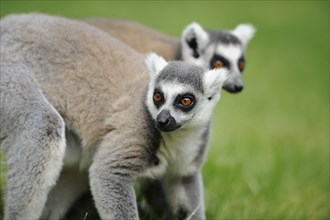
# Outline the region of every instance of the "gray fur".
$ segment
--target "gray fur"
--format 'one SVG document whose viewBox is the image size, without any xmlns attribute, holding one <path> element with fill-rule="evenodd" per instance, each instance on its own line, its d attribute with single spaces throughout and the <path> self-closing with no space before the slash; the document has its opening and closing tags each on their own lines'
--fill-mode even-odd
<svg viewBox="0 0 330 220">
<path fill-rule="evenodd" d="M 15 53 L 6 53 L 2 36 L 1 39 L 1 78 L 0 85 L 1 103 L 0 107 L 1 141 L 1 148 L 6 154 L 8 170 L 7 173 L 7 188 L 5 210 L 5 219 L 23 219 L 27 217 L 31 219 L 35 219 L 39 217 L 41 213 L 49 191 L 55 183 L 60 171 L 64 154 L 65 145 L 64 136 L 64 123 L 61 117 L 46 99 L 39 89 L 39 86 L 28 67 L 21 63 Z M 1 34 L 4 33 L 1 25 Z"/>
<path fill-rule="evenodd" d="M 159 179 L 170 208 L 165 212 L 177 218 L 183 208 L 188 215 L 197 208 L 193 219 L 205 218 L 203 203 L 203 188 L 200 171 L 204 160 L 194 160 L 206 145 L 197 144 L 189 167 L 182 167 L 179 160 L 169 157 L 166 166 L 161 156 L 163 151 L 178 152 L 175 156 L 184 157 L 189 152 L 181 152 L 180 143 L 185 143 L 192 138 L 196 138 L 197 142 L 203 141 L 209 120 L 197 121 L 194 126 L 168 133 L 161 132 L 155 128 L 155 119 L 146 101 L 146 92 L 149 73 L 144 63 L 144 57 L 124 44 L 98 29 L 81 22 L 58 17 L 37 14 L 10 15 L 0 21 L 1 35 L 1 82 L 0 86 L 1 98 L 0 114 L 1 130 L 1 148 L 6 154 L 8 168 L 5 207 L 5 219 L 37 219 L 41 217 L 56 219 L 62 218 L 74 201 L 90 187 L 97 210 L 102 219 L 138 219 L 137 207 L 134 189 L 134 182 L 140 178 L 148 178 L 147 171 L 164 167 L 164 173 L 154 178 Z M 203 79 L 203 90 L 209 90 L 218 94 L 222 83 Z M 204 108 L 208 112 L 207 120 L 210 116 L 211 109 Z M 204 119 L 202 113 L 195 118 Z M 217 100 L 211 100 L 213 108 Z M 204 102 L 208 97 L 203 97 Z"/>
<path fill-rule="evenodd" d="M 5 150 L 8 167 L 8 183 L 5 214 L 5 219 L 38 219 L 45 205 L 45 216 L 60 218 L 69 207 L 71 202 L 67 201 L 67 207 L 58 208 L 61 213 L 47 213 L 47 210 L 56 211 L 51 206 L 56 199 L 51 197 L 51 192 L 46 204 L 47 196 L 62 169 L 62 174 L 74 168 L 63 166 L 65 147 L 64 124 L 79 137 L 82 154 L 78 162 L 79 164 L 87 156 L 92 164 L 89 173 L 90 185 L 97 208 L 103 219 L 119 219 L 137 218 L 135 199 L 133 188 L 133 177 L 152 164 L 154 147 L 158 143 L 152 142 L 155 133 L 151 131 L 143 105 L 144 93 L 149 74 L 144 64 L 144 58 L 125 45 L 97 29 L 83 23 L 61 18 L 35 14 L 10 16 L 1 20 L 1 149 Z M 76 173 L 83 173 L 88 170 L 79 171 L 81 166 L 75 166 Z M 75 141 L 68 141 L 67 149 L 72 148 Z M 69 181 L 61 175 L 59 183 Z M 74 195 L 70 192 L 71 196 L 79 197 L 84 189 Z M 125 115 L 125 120 L 119 115 Z"/>
<path fill-rule="evenodd" d="M 190 85 L 197 90 L 198 90 L 203 93 L 203 80 L 202 82 L 204 71 L 206 70 L 201 67 L 191 66 L 189 66 L 182 62 L 177 61 L 173 61 L 172 60 L 171 65 L 166 66 L 160 73 L 158 78 L 156 82 L 157 83 L 160 81 L 171 81 L 175 80 L 179 83 L 186 84 Z"/>
<path fill-rule="evenodd" d="M 241 45 L 241 43 L 239 39 L 235 36 L 229 32 L 228 31 L 214 30 L 207 30 L 208 33 L 210 38 L 210 43 L 214 43 L 231 44 L 237 44 Z"/>
<path fill-rule="evenodd" d="M 167 60 L 177 60 L 181 53 L 180 46 L 180 42 L 177 38 L 164 34 L 157 30 L 134 21 L 127 21 L 118 19 L 100 18 L 90 18 L 83 21 L 98 28 L 106 32 L 112 36 L 122 41 L 136 50 L 144 54 L 154 52 L 162 56 Z"/>
</svg>

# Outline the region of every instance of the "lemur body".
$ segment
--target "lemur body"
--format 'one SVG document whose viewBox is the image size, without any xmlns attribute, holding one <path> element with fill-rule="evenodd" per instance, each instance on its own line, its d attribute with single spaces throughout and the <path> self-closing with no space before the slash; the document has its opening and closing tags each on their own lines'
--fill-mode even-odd
<svg viewBox="0 0 330 220">
<path fill-rule="evenodd" d="M 154 52 L 160 55 L 167 60 L 179 60 L 181 55 L 180 46 L 180 40 L 176 38 L 162 33 L 156 30 L 149 27 L 143 25 L 137 22 L 121 20 L 117 19 L 97 18 L 91 18 L 83 21 L 91 25 L 95 26 L 111 35 L 116 38 L 119 39 L 136 50 L 144 54 Z"/>
<path fill-rule="evenodd" d="M 1 80 L 0 84 L 1 98 L 0 114 L 1 130 L 0 134 L 1 148 L 6 154 L 8 168 L 7 175 L 7 189 L 5 203 L 5 219 L 36 219 L 41 218 L 60 219 L 76 199 L 90 187 L 98 213 L 102 219 L 138 219 L 138 215 L 134 187 L 135 180 L 142 179 L 148 185 L 142 189 L 151 205 L 158 211 L 162 208 L 158 204 L 167 204 L 166 214 L 175 218 L 183 218 L 196 210 L 193 219 L 205 218 L 203 203 L 203 190 L 200 170 L 206 150 L 208 132 L 212 111 L 220 96 L 219 92 L 225 79 L 224 71 L 219 70 L 207 71 L 200 67 L 181 62 L 168 62 L 155 55 L 149 55 L 146 66 L 143 56 L 126 45 L 98 29 L 84 23 L 63 18 L 36 14 L 7 16 L 0 21 L 1 35 Z"/>
<path fill-rule="evenodd" d="M 255 28 L 249 24 L 240 24 L 235 29 L 230 31 L 220 30 L 204 30 L 198 23 L 193 23 L 187 26 L 183 31 L 180 39 L 167 35 L 149 27 L 143 25 L 136 22 L 127 21 L 115 19 L 97 18 L 91 18 L 84 21 L 105 31 L 111 35 L 121 40 L 139 52 L 146 53 L 153 51 L 162 56 L 168 60 L 181 60 L 202 66 L 207 69 L 220 68 L 224 67 L 229 70 L 228 78 L 224 84 L 223 88 L 232 93 L 242 92 L 243 87 L 242 74 L 245 68 L 245 59 L 244 52 L 248 43 L 255 33 Z"/>
</svg>

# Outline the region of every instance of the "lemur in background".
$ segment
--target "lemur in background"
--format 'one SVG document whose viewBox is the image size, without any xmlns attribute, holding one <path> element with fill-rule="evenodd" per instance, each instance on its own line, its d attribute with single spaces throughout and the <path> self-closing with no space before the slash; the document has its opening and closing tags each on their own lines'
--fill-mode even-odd
<svg viewBox="0 0 330 220">
<path fill-rule="evenodd" d="M 101 30 L 82 22 L 58 17 L 38 14 L 24 14 L 5 17 L 0 21 L 1 35 L 1 74 L 0 91 L 1 97 L 0 114 L 1 132 L 0 130 L 1 150 L 5 151 L 8 170 L 5 204 L 5 219 L 61 219 L 75 200 L 90 187 L 97 210 L 102 219 L 139 219 L 134 189 L 135 182 L 140 180 L 146 184 L 142 191 L 154 209 L 163 211 L 172 219 L 182 219 L 191 215 L 189 219 L 205 219 L 201 170 L 207 145 L 209 126 L 213 109 L 220 97 L 220 90 L 226 78 L 226 69 L 207 70 L 202 67 L 180 61 L 168 62 L 154 54 L 148 56 L 145 63 L 144 56 Z"/>
<path fill-rule="evenodd" d="M 245 68 L 245 59 L 244 52 L 248 43 L 255 34 L 255 28 L 250 24 L 240 24 L 235 29 L 230 31 L 218 30 L 205 30 L 197 23 L 193 23 L 187 26 L 183 31 L 180 40 L 138 23 L 129 21 L 101 18 L 91 18 L 84 21 L 105 31 L 111 35 L 121 40 L 139 52 L 146 53 L 153 51 L 162 56 L 167 60 L 181 60 L 202 66 L 207 69 L 220 68 L 225 68 L 229 70 L 229 76 L 223 86 L 224 89 L 232 93 L 237 93 L 243 91 L 243 82 L 241 76 Z"/>
</svg>

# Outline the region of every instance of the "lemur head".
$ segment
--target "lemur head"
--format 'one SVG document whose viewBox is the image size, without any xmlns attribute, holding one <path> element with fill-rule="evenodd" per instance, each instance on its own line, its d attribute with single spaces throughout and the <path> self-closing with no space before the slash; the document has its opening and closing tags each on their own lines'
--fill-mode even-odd
<svg viewBox="0 0 330 220">
<path fill-rule="evenodd" d="M 206 70 L 202 67 L 182 61 L 175 61 L 167 63 L 164 59 L 153 53 L 147 56 L 146 63 L 150 73 L 150 80 L 147 95 L 146 105 L 158 129 L 162 131 L 172 131 L 179 128 L 183 129 L 187 129 L 198 126 L 203 126 L 210 121 L 212 111 L 220 96 L 220 91 L 226 78 L 227 70 L 223 69 Z"/>
<path fill-rule="evenodd" d="M 243 83 L 241 77 L 241 75 L 245 67 L 245 62 L 244 51 L 248 43 L 255 33 L 255 28 L 249 24 L 241 24 L 231 31 L 221 31 L 211 30 L 205 31 L 198 23 L 192 23 L 185 28 L 182 34 L 181 40 L 182 52 L 182 59 L 187 62 L 194 63 L 208 69 L 219 68 L 227 68 L 229 71 L 228 79 L 224 82 L 223 88 L 229 92 L 234 93 L 242 91 L 243 87 Z"/>
</svg>

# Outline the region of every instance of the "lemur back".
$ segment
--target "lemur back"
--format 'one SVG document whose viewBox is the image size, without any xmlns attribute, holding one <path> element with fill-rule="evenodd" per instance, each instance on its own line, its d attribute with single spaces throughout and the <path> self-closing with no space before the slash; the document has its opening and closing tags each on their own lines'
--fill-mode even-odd
<svg viewBox="0 0 330 220">
<path fill-rule="evenodd" d="M 225 72 L 220 70 L 207 71 L 200 67 L 182 62 L 170 63 L 155 55 L 150 55 L 145 66 L 144 56 L 100 30 L 81 22 L 58 17 L 35 14 L 9 16 L 1 20 L 1 124 L 5 126 L 1 131 L 1 148 L 6 154 L 8 168 L 5 219 L 35 219 L 41 218 L 60 219 L 76 199 L 90 187 L 96 207 L 102 219 L 138 219 L 137 207 L 134 189 L 134 183 L 138 178 L 147 179 L 151 187 L 147 187 L 142 190 L 155 210 L 160 210 L 152 201 L 161 200 L 163 204 L 168 204 L 167 214 L 174 218 L 181 219 L 192 213 L 194 219 L 204 218 L 203 191 L 200 170 L 203 162 L 209 123 L 213 108 L 219 98 L 219 92 L 225 79 Z M 184 138 L 194 137 L 201 141 L 190 150 L 190 142 Z M 91 162 L 84 167 L 77 165 L 86 156 Z M 183 158 L 187 161 L 182 165 L 177 161 Z M 193 157 L 184 156 L 191 153 Z M 77 158 L 76 152 L 82 155 Z"/>
<path fill-rule="evenodd" d="M 177 38 L 167 35 L 149 27 L 143 25 L 137 22 L 121 20 L 117 19 L 95 18 L 91 18 L 84 20 L 87 23 L 97 27 L 113 36 L 114 37 L 124 42 L 136 50 L 142 53 L 146 54 L 150 52 L 154 52 L 159 54 L 167 60 L 175 60 L 179 59 L 180 55 L 180 42 Z"/>
<path fill-rule="evenodd" d="M 225 68 L 229 70 L 228 78 L 223 88 L 229 92 L 234 93 L 242 92 L 243 88 L 242 74 L 246 66 L 246 59 L 244 52 L 248 43 L 254 35 L 255 29 L 251 24 L 240 24 L 233 30 L 205 30 L 197 23 L 190 23 L 182 32 L 181 39 L 178 39 L 136 22 L 115 19 L 97 18 L 91 18 L 84 21 L 103 30 L 113 36 L 121 40 L 138 51 L 144 53 L 153 51 L 161 55 L 167 60 L 181 60 L 202 66 L 207 69 L 220 68 Z"/>
<path fill-rule="evenodd" d="M 2 29 L 2 39 L 6 38 L 6 44 L 20 46 L 21 59 L 33 69 L 33 73 L 39 82 L 44 93 L 51 102 L 67 121 L 68 125 L 81 137 L 86 146 L 95 143 L 100 140 L 95 134 L 103 134 L 113 128 L 106 125 L 103 121 L 99 121 L 99 116 L 94 112 L 102 113 L 102 119 L 112 115 L 113 103 L 118 101 L 119 107 L 130 106 L 135 100 L 132 94 L 141 92 L 148 79 L 148 72 L 144 65 L 144 58 L 124 44 L 94 28 L 79 22 L 65 26 L 68 20 L 59 18 L 55 20 L 51 17 L 38 15 L 27 15 L 29 19 L 25 19 L 24 15 L 13 20 L 7 19 L 8 26 L 18 24 L 26 28 L 18 28 Z M 48 29 L 41 29 L 45 22 Z M 34 24 L 29 23 L 32 18 Z M 25 42 L 32 42 L 28 46 Z M 57 39 L 51 42 L 50 38 Z M 100 111 L 100 107 L 105 111 Z M 81 115 L 79 119 L 77 115 Z"/>
</svg>

